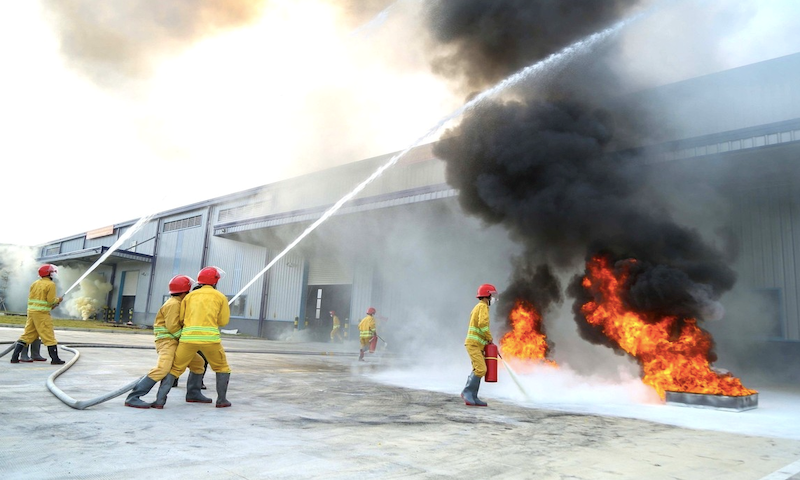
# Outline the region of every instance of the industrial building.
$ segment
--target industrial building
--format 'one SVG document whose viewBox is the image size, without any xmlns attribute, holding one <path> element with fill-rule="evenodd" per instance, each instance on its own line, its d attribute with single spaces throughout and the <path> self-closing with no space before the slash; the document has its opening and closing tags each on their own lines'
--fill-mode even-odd
<svg viewBox="0 0 800 480">
<path fill-rule="evenodd" d="M 658 143 L 640 146 L 646 168 L 693 172 L 684 181 L 718 189 L 729 216 L 727 225 L 740 246 L 736 262 L 739 286 L 758 293 L 774 308 L 765 315 L 764 339 L 783 349 L 800 350 L 800 192 L 798 188 L 800 145 L 800 53 L 639 92 L 629 97 L 679 127 L 663 131 Z M 428 294 L 429 283 L 438 283 L 443 265 L 407 265 L 415 250 L 452 251 L 451 261 L 461 262 L 472 257 L 458 248 L 476 250 L 495 240 L 506 249 L 513 245 L 501 229 L 487 229 L 460 213 L 456 191 L 445 182 L 444 163 L 434 157 L 430 143 L 411 150 L 263 275 L 232 304 L 231 328 L 256 337 L 275 338 L 296 328 L 310 330 L 316 339 L 324 340 L 330 330 L 329 310 L 335 310 L 352 332 L 368 306 L 374 306 L 387 319 L 407 319 Z M 176 274 L 194 275 L 202 266 L 215 265 L 227 272 L 218 289 L 232 298 L 278 254 L 324 212 L 396 154 L 388 154 L 159 213 L 97 269 L 113 286 L 106 303 L 115 320 L 149 326 L 165 298 L 167 281 Z M 38 261 L 59 265 L 92 264 L 136 221 L 131 221 L 42 244 Z M 474 289 L 476 278 L 453 278 L 468 284 L 465 291 Z M 419 280 L 420 286 L 407 284 L 410 277 Z M 426 267 L 437 272 L 426 275 Z"/>
</svg>

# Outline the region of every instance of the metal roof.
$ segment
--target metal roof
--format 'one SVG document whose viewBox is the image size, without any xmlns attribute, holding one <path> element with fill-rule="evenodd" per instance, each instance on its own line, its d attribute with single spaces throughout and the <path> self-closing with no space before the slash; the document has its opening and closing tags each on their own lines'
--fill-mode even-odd
<svg viewBox="0 0 800 480">
<path fill-rule="evenodd" d="M 335 215 L 343 215 L 355 213 L 452 197 L 457 196 L 457 191 L 445 184 L 439 184 L 354 200 L 347 204 L 337 211 Z M 332 205 L 324 206 L 281 213 L 214 225 L 214 235 L 217 236 L 296 223 L 316 221 Z"/>
<path fill-rule="evenodd" d="M 61 263 L 69 261 L 74 261 L 90 263 L 94 263 L 109 250 L 109 247 L 102 246 L 92 248 L 74 251 L 62 254 L 47 256 L 42 256 L 37 260 L 49 263 Z M 116 264 L 127 261 L 136 261 L 144 263 L 152 263 L 154 256 L 145 254 L 118 249 L 111 253 L 104 263 L 117 265 Z"/>
</svg>

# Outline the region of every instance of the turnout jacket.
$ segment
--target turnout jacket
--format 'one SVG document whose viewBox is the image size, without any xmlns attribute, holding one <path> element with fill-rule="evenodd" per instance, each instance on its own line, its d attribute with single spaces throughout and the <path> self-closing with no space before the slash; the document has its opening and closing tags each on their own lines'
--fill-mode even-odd
<svg viewBox="0 0 800 480">
<path fill-rule="evenodd" d="M 202 344 L 221 343 L 219 328 L 228 324 L 230 319 L 230 310 L 226 296 L 210 285 L 205 285 L 188 293 L 181 303 L 180 312 L 180 319 L 183 326 L 180 341 L 181 343 Z"/>
<path fill-rule="evenodd" d="M 48 313 L 58 305 L 56 294 L 56 285 L 50 277 L 43 277 L 31 283 L 27 305 L 27 311 L 32 312 L 37 312 Z"/>
<path fill-rule="evenodd" d="M 153 327 L 153 331 L 155 336 L 155 340 L 171 339 L 178 341 L 181 335 L 181 326 L 180 322 L 181 300 L 177 297 L 171 296 L 162 306 L 157 313 Z"/>
<path fill-rule="evenodd" d="M 475 345 L 483 347 L 493 340 L 490 330 L 490 321 L 488 300 L 482 299 L 473 309 L 471 313 L 469 326 L 467 336 L 465 341 L 465 345 Z"/>
<path fill-rule="evenodd" d="M 360 338 L 371 338 L 376 335 L 376 323 L 372 315 L 366 315 L 360 322 L 358 327 L 360 332 Z"/>
</svg>

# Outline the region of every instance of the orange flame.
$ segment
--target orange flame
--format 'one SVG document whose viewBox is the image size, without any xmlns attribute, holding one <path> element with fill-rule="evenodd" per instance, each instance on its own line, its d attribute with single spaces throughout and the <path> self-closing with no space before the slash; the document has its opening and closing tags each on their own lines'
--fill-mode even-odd
<svg viewBox="0 0 800 480">
<path fill-rule="evenodd" d="M 646 322 L 641 315 L 626 308 L 621 299 L 621 289 L 628 276 L 625 272 L 616 277 L 607 259 L 596 257 L 587 263 L 587 273 L 582 282 L 583 287 L 598 292 L 594 301 L 589 301 L 580 308 L 589 324 L 600 328 L 603 334 L 640 362 L 644 371 L 643 383 L 653 387 L 663 400 L 666 391 L 735 396 L 749 395 L 758 392 L 745 388 L 739 379 L 729 374 L 719 374 L 711 369 L 708 357 L 712 344 L 711 335 L 696 325 L 696 319 L 682 319 L 672 316 L 664 316 L 656 322 Z"/>
<path fill-rule="evenodd" d="M 545 335 L 541 330 L 542 318 L 533 305 L 524 300 L 516 300 L 515 305 L 509 315 L 509 319 L 512 325 L 513 329 L 504 335 L 501 340 L 503 354 L 522 359 L 537 360 L 556 367 L 556 363 L 546 358 L 549 349 Z"/>
</svg>

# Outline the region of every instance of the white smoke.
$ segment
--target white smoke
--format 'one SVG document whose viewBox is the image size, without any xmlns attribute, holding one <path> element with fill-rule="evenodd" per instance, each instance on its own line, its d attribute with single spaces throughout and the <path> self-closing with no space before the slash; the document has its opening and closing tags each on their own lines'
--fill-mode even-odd
<svg viewBox="0 0 800 480">
<path fill-rule="evenodd" d="M 100 274 L 92 272 L 82 280 L 76 290 L 67 297 L 61 307 L 65 310 L 69 316 L 87 320 L 93 317 L 106 302 L 107 295 L 114 287 Z M 59 271 L 58 275 L 59 283 L 72 285 L 85 271 L 85 269 L 66 267 L 59 267 Z"/>
<path fill-rule="evenodd" d="M 3 297 L 3 302 L 6 311 L 17 312 L 25 312 L 27 307 L 27 300 L 30 284 L 38 278 L 38 265 L 35 256 L 36 249 L 28 247 L 13 245 L 0 245 L 0 297 Z"/>
</svg>

